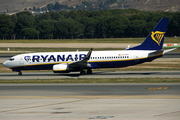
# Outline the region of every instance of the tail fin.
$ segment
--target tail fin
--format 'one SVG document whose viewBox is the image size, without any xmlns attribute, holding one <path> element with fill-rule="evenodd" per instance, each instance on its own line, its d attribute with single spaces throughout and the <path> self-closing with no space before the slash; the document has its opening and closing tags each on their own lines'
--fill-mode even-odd
<svg viewBox="0 0 180 120">
<path fill-rule="evenodd" d="M 165 34 L 167 27 L 169 19 L 170 18 L 162 18 L 156 26 L 144 41 L 141 45 L 128 49 L 129 50 L 161 50 L 163 45 Z"/>
</svg>

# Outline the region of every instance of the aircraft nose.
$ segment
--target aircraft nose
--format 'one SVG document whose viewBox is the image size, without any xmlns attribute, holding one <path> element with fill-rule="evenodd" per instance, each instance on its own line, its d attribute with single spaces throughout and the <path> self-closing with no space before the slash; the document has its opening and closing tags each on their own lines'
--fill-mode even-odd
<svg viewBox="0 0 180 120">
<path fill-rule="evenodd" d="M 8 67 L 8 62 L 6 60 L 3 64 L 4 67 Z"/>
</svg>

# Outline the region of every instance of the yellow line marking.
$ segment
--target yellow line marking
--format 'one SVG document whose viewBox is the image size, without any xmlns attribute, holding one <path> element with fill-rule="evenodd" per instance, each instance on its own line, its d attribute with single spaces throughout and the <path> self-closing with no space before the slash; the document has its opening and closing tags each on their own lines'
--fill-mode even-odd
<svg viewBox="0 0 180 120">
<path fill-rule="evenodd" d="M 163 89 L 169 89 L 169 87 L 163 87 L 165 86 L 161 87 L 154 87 L 146 88 L 150 90 Z"/>
</svg>

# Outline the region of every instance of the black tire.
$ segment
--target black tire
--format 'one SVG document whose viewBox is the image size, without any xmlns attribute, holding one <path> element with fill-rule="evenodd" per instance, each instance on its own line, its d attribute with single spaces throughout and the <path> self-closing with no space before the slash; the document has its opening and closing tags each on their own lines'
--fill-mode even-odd
<svg viewBox="0 0 180 120">
<path fill-rule="evenodd" d="M 87 72 L 84 71 L 80 71 L 80 75 L 83 75 Z"/>
<path fill-rule="evenodd" d="M 90 69 L 88 69 L 87 72 L 87 74 L 92 74 L 92 70 Z"/>
</svg>

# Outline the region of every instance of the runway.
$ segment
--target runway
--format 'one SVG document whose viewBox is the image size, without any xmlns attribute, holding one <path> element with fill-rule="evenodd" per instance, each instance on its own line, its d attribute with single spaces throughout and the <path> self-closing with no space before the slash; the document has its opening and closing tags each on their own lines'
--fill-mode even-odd
<svg viewBox="0 0 180 120">
<path fill-rule="evenodd" d="M 0 84 L 0 119 L 13 120 L 53 120 L 80 120 L 97 119 L 120 120 L 155 120 L 170 120 L 168 119 L 176 120 L 180 119 L 180 83 L 166 83 L 151 84 L 147 83 L 143 84 L 124 84 L 119 84 Z"/>
<path fill-rule="evenodd" d="M 11 80 L 15 79 L 20 80 L 35 79 L 33 80 L 40 79 L 54 79 L 71 78 L 106 78 L 160 78 L 180 78 L 180 71 L 93 71 L 93 74 L 90 74 L 80 75 L 79 72 L 66 73 L 62 74 L 56 74 L 52 72 L 23 72 L 23 75 L 21 76 L 19 76 L 17 72 L 9 73 L 0 73 L 0 80 Z"/>
</svg>

